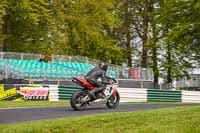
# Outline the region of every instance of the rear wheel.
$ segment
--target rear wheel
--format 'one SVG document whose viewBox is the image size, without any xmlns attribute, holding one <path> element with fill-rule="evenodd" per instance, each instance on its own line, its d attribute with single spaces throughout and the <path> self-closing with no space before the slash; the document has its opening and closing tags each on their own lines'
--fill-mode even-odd
<svg viewBox="0 0 200 133">
<path fill-rule="evenodd" d="M 87 92 L 83 91 L 78 91 L 76 92 L 72 95 L 72 96 L 70 100 L 71 107 L 75 110 L 81 110 L 85 109 L 85 108 L 87 105 L 87 103 L 85 99 L 87 95 Z"/>
<path fill-rule="evenodd" d="M 114 92 L 112 96 L 109 96 L 111 97 L 107 100 L 106 104 L 108 108 L 115 108 L 119 105 L 120 97 L 119 93 L 117 92 L 116 91 L 116 96 L 114 96 Z"/>
</svg>

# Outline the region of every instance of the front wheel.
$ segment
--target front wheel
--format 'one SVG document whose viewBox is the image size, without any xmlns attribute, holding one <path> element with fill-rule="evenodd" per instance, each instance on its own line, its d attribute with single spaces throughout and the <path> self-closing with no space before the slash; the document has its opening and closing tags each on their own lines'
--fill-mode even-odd
<svg viewBox="0 0 200 133">
<path fill-rule="evenodd" d="M 84 102 L 84 98 L 86 98 L 87 94 L 87 92 L 83 91 L 77 91 L 74 93 L 73 94 L 70 100 L 71 107 L 75 110 L 81 110 L 85 109 L 86 105 L 87 107 L 87 102 Z"/>
<path fill-rule="evenodd" d="M 116 108 L 119 104 L 120 98 L 120 96 L 117 90 L 116 95 L 112 94 L 112 96 L 109 96 L 111 97 L 107 100 L 106 105 L 108 108 Z"/>
</svg>

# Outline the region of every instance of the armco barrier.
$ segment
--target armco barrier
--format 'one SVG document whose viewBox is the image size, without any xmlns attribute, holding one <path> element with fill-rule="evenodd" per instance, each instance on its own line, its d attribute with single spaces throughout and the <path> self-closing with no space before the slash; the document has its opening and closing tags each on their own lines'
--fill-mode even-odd
<svg viewBox="0 0 200 133">
<path fill-rule="evenodd" d="M 200 92 L 196 91 L 182 91 L 182 102 L 200 102 Z"/>
<path fill-rule="evenodd" d="M 10 100 L 8 101 L 16 100 L 14 101 L 21 100 L 45 100 L 49 99 L 51 101 L 67 100 L 71 97 L 74 92 L 81 89 L 81 87 L 75 86 L 68 86 L 48 85 L 28 84 L 0 84 L 0 100 Z M 147 102 L 151 101 L 156 102 L 199 102 L 200 104 L 200 91 L 185 91 L 169 90 L 165 90 L 138 88 L 125 88 L 119 87 L 118 90 L 120 94 L 120 101 L 123 102 Z"/>
<path fill-rule="evenodd" d="M 120 102 L 147 102 L 147 89 L 135 88 L 118 88 L 118 90 L 120 94 Z"/>
<path fill-rule="evenodd" d="M 67 100 L 69 100 L 73 93 L 76 91 L 81 89 L 81 87 L 73 86 L 50 86 L 49 91 L 49 100 L 52 101 Z"/>
<path fill-rule="evenodd" d="M 200 92 L 194 91 L 186 91 L 168 90 L 149 89 L 133 88 L 118 88 L 118 90 L 120 94 L 120 102 L 200 102 Z M 73 92 L 81 89 L 81 87 L 73 86 L 62 86 L 50 85 L 49 88 L 49 100 L 51 101 L 68 100 L 72 96 Z"/>
<path fill-rule="evenodd" d="M 118 90 L 120 94 L 120 101 L 123 102 L 146 102 L 147 100 L 147 89 L 133 88 L 118 88 Z M 50 86 L 49 89 L 49 100 L 52 101 L 66 100 L 70 99 L 70 98 L 74 92 L 75 91 L 82 89 L 80 88 L 82 87 L 72 86 L 57 86 L 53 85 L 55 86 Z"/>
<path fill-rule="evenodd" d="M 149 89 L 151 90 L 147 90 L 147 93 L 148 101 L 155 102 L 181 102 L 182 100 L 182 96 L 181 91 L 167 90 L 163 90 Z"/>
</svg>

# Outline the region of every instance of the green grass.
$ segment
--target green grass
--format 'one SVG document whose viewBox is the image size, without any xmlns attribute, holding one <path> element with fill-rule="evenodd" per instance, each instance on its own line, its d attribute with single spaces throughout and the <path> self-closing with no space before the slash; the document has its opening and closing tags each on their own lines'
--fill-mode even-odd
<svg viewBox="0 0 200 133">
<path fill-rule="evenodd" d="M 0 101 L 0 108 L 6 108 L 10 107 L 8 108 L 17 107 L 28 107 L 43 106 L 68 106 L 69 104 L 69 102 L 67 101 L 52 102 L 50 101 Z"/>
<path fill-rule="evenodd" d="M 5 124 L 0 125 L 0 129 L 1 133 L 77 133 L 81 132 L 86 133 L 200 133 L 200 106 L 195 107 L 182 107 L 162 109 L 152 110 L 140 111 L 125 113 L 118 113 L 95 115 L 79 117 L 71 117 L 57 119 L 28 122 L 15 124 Z"/>
<path fill-rule="evenodd" d="M 122 103 L 125 104 L 200 104 L 200 103 L 196 102 L 195 103 L 193 102 L 194 103 L 190 102 L 186 103 L 187 102 L 130 102 L 126 103 Z"/>
</svg>

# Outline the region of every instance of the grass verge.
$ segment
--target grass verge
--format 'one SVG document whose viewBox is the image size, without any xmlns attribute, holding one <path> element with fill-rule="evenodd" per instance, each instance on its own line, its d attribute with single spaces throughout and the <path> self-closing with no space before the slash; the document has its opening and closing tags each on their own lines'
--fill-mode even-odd
<svg viewBox="0 0 200 133">
<path fill-rule="evenodd" d="M 57 119 L 47 120 L 36 121 L 23 123 L 13 124 L 8 125 L 4 124 L 0 125 L 0 129 L 1 133 L 77 133 L 81 132 L 86 133 L 100 133 L 104 132 L 115 133 L 199 133 L 200 129 L 200 105 L 195 107 L 182 107 L 162 109 L 152 110 L 140 111 L 124 113 L 116 113 L 86 116 L 80 117 L 71 117 Z"/>
<path fill-rule="evenodd" d="M 200 104 L 200 103 L 196 102 L 128 102 L 126 103 L 123 104 Z"/>
<path fill-rule="evenodd" d="M 53 101 L 0 101 L 0 108 L 5 108 L 20 107 L 33 107 L 37 106 L 35 107 L 40 106 L 68 106 L 69 104 L 69 102 L 67 101 L 51 102 Z"/>
</svg>

